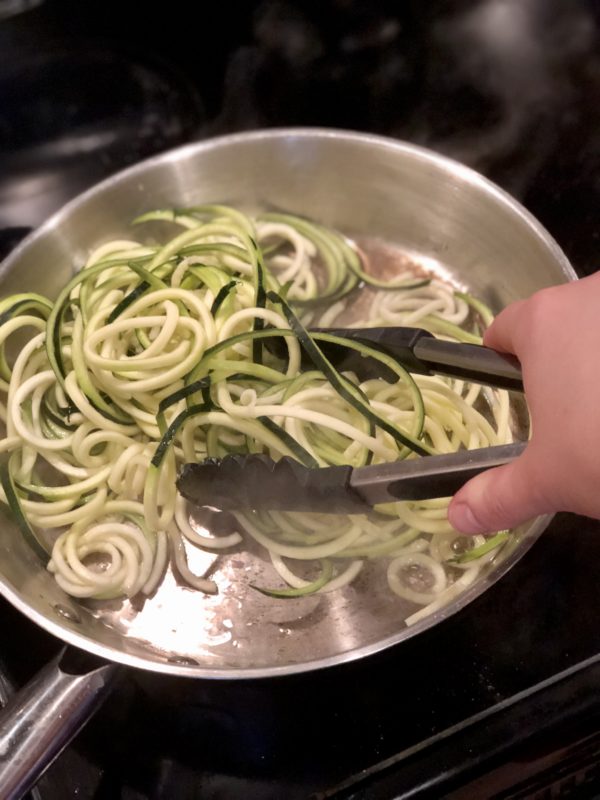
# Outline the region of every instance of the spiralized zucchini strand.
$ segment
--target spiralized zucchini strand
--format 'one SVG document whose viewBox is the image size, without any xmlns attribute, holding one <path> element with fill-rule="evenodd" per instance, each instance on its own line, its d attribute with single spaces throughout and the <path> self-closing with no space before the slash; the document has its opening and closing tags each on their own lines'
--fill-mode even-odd
<svg viewBox="0 0 600 800">
<path fill-rule="evenodd" d="M 215 536 L 195 523 L 176 489 L 176 475 L 183 462 L 257 451 L 276 459 L 288 454 L 310 467 L 346 464 L 356 466 L 511 441 L 508 394 L 438 377 L 412 376 L 380 351 L 324 334 L 309 334 L 307 325 L 419 325 L 448 338 L 477 341 L 492 315 L 483 303 L 414 268 L 389 283 L 370 273 L 365 254 L 342 234 L 293 215 L 270 213 L 254 218 L 226 205 L 205 205 L 192 208 L 157 210 L 135 219 L 136 226 L 173 224 L 173 235 L 153 247 L 137 240 L 116 240 L 98 247 L 53 302 L 32 292 L 0 299 L 0 409 L 7 435 L 0 443 L 0 499 L 9 506 L 27 543 L 47 565 L 62 590 L 77 598 L 109 599 L 154 593 L 169 563 L 180 580 L 200 592 L 217 593 L 220 556 L 250 538 L 269 553 L 274 578 L 285 586 L 255 586 L 274 602 L 342 590 L 376 559 L 384 559 L 390 591 L 420 610 L 410 618 L 414 622 L 467 587 L 507 542 L 507 533 L 486 541 L 461 539 L 451 529 L 446 519 L 447 499 L 381 506 L 367 517 L 271 512 L 239 514 L 225 535 Z M 393 380 L 373 379 L 360 383 L 354 374 L 337 372 L 319 346 L 326 341 L 353 348 L 384 363 Z M 187 564 L 186 547 L 197 547 L 215 553 L 210 575 L 194 575 Z M 272 354 L 268 342 L 277 335 L 285 342 L 284 356 Z M 311 357 L 312 369 L 301 372 L 301 350 Z M 12 348 L 12 336 L 26 342 Z"/>
</svg>

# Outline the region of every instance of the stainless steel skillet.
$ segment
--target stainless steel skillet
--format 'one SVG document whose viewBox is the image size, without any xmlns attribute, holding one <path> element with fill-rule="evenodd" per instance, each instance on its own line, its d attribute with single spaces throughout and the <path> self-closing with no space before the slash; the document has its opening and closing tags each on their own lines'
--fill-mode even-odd
<svg viewBox="0 0 600 800">
<path fill-rule="evenodd" d="M 128 233 L 128 221 L 149 208 L 220 201 L 252 208 L 274 207 L 311 217 L 360 239 L 375 237 L 395 244 L 426 267 L 476 293 L 496 309 L 545 286 L 576 278 L 559 247 L 535 220 L 510 197 L 471 170 L 424 149 L 382 138 L 338 131 L 307 129 L 247 133 L 196 143 L 134 166 L 79 197 L 32 235 L 0 266 L 0 294 L 31 289 L 52 296 L 95 244 Z M 409 629 L 402 623 L 410 608 L 390 599 L 373 564 L 364 579 L 338 593 L 277 603 L 247 588 L 267 568 L 258 551 L 237 551 L 220 560 L 215 576 L 221 593 L 212 599 L 182 588 L 170 574 L 156 595 L 140 608 L 129 602 L 81 606 L 63 594 L 8 521 L 0 528 L 0 592 L 29 618 L 69 644 L 108 661 L 175 675 L 208 679 L 257 678 L 303 672 L 362 657 L 412 637 L 460 609 L 496 581 L 523 554 L 548 523 L 545 517 L 523 527 L 498 563 L 455 601 Z M 70 670 L 55 663 L 0 718 L 0 797 L 17 797 L 80 726 L 110 683 L 113 667 L 100 665 L 73 678 Z"/>
</svg>

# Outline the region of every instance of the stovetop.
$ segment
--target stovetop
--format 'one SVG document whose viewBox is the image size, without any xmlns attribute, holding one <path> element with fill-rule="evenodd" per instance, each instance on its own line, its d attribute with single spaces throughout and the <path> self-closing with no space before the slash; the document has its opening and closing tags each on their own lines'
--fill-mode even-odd
<svg viewBox="0 0 600 800">
<path fill-rule="evenodd" d="M 411 0 L 401 4 L 379 0 L 328 0 L 316 5 L 290 0 L 202 5 L 192 15 L 187 4 L 174 0 L 163 13 L 147 11 L 124 20 L 121 3 L 48 0 L 34 9 L 0 21 L 0 245 L 9 250 L 21 234 L 88 185 L 143 156 L 207 135 L 273 125 L 328 125 L 382 133 L 422 144 L 457 158 L 483 172 L 519 198 L 551 230 L 581 275 L 594 271 L 599 244 L 600 172 L 600 4 L 594 0 Z M 115 694 L 38 784 L 41 800 L 80 798 L 136 800 L 171 798 L 337 798 L 432 797 L 592 797 L 599 785 L 600 631 L 596 618 L 600 569 L 600 523 L 560 514 L 536 545 L 497 585 L 455 616 L 407 643 L 358 663 L 294 678 L 235 683 L 187 682 L 128 671 Z M 20 686 L 60 645 L 0 601 L 0 671 Z"/>
</svg>

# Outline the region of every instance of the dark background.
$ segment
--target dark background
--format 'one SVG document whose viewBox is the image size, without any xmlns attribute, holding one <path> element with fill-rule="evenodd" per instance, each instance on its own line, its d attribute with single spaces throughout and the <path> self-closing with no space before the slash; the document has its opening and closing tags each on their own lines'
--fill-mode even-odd
<svg viewBox="0 0 600 800">
<path fill-rule="evenodd" d="M 376 132 L 423 144 L 454 157 L 485 173 L 522 200 L 553 232 L 579 269 L 594 267 L 599 193 L 600 65 L 598 0 L 368 0 L 344 0 L 187 3 L 176 0 L 161 5 L 71 0 L 47 0 L 37 9 L 0 21 L 0 225 L 36 224 L 66 198 L 54 170 L 71 179 L 71 193 L 124 165 L 183 141 L 233 131 L 284 125 L 329 126 Z M 23 194 L 38 197 L 31 211 L 24 211 Z"/>
</svg>

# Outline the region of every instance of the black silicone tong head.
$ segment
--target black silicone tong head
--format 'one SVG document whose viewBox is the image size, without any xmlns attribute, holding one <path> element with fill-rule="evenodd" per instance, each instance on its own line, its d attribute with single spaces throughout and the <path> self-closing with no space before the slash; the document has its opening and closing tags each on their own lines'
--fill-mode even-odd
<svg viewBox="0 0 600 800">
<path fill-rule="evenodd" d="M 361 381 L 380 377 L 394 382 L 398 377 L 378 360 L 346 347 L 320 339 L 317 334 L 327 334 L 349 339 L 379 350 L 393 358 L 410 372 L 428 375 L 436 373 L 510 390 L 523 391 L 520 364 L 516 358 L 479 345 L 451 342 L 439 339 L 423 329 L 402 327 L 379 327 L 375 328 L 318 328 L 308 331 L 316 337 L 318 347 L 339 371 L 353 371 Z M 276 354 L 285 356 L 286 349 L 282 337 L 266 339 L 267 348 Z M 302 356 L 302 366 L 309 369 L 312 365 L 303 351 Z"/>
<path fill-rule="evenodd" d="M 356 468 L 345 466 L 309 468 L 287 457 L 276 462 L 264 455 L 227 456 L 221 460 L 211 458 L 201 464 L 185 464 L 176 484 L 180 493 L 191 502 L 199 506 L 210 506 L 225 511 L 247 511 L 254 510 L 357 514 L 369 513 L 373 505 L 401 500 L 418 500 L 452 495 L 468 480 L 484 470 L 511 462 L 523 452 L 526 443 L 518 443 L 497 446 Z"/>
</svg>

